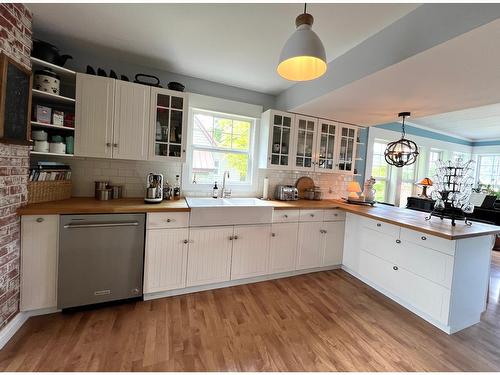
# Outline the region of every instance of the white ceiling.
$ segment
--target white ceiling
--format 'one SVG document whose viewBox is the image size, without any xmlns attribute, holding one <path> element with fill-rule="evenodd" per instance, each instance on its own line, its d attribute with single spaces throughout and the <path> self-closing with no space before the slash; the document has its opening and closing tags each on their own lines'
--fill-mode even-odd
<svg viewBox="0 0 500 375">
<path fill-rule="evenodd" d="M 457 111 L 414 119 L 411 120 L 414 123 L 428 128 L 455 135 L 475 141 L 482 140 L 500 139 L 500 104 L 495 104 L 484 106 Z"/>
<path fill-rule="evenodd" d="M 447 128 L 450 133 L 472 139 L 483 139 L 500 138 L 499 106 L 486 107 L 490 111 L 480 115 L 481 109 L 466 111 L 460 111 L 466 108 L 471 108 L 500 103 L 500 71 L 498 61 L 500 61 L 500 49 L 497 44 L 500 39 L 500 20 L 496 20 L 441 44 L 325 95 L 304 105 L 293 109 L 298 112 L 360 124 L 373 125 L 397 121 L 397 113 L 403 111 L 412 111 L 411 122 L 424 125 L 430 128 L 441 129 Z M 468 115 L 482 119 L 482 125 L 472 120 L 467 120 Z M 455 122 L 458 116 L 463 116 L 463 122 Z M 448 120 L 456 124 L 444 125 Z M 461 110 L 453 115 L 447 113 Z M 441 116 L 430 116 L 445 113 Z M 493 117 L 486 121 L 487 116 Z"/>
<path fill-rule="evenodd" d="M 275 69 L 281 48 L 294 30 L 294 19 L 302 10 L 303 4 L 99 4 L 51 4 L 33 3 L 28 5 L 34 13 L 34 25 L 35 29 L 93 43 L 100 46 L 120 50 L 133 56 L 140 56 L 140 64 L 234 86 L 276 95 L 293 84 L 278 76 Z M 314 29 L 323 41 L 329 62 L 361 42 L 416 8 L 420 4 L 310 4 L 307 9 L 315 18 Z"/>
</svg>

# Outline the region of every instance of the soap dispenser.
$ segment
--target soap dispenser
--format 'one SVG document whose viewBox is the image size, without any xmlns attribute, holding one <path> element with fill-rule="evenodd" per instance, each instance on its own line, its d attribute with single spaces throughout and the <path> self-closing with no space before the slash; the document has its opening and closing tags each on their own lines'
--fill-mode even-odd
<svg viewBox="0 0 500 375">
<path fill-rule="evenodd" d="M 217 183 L 216 181 L 213 188 L 213 192 L 212 197 L 216 199 L 218 198 L 218 188 Z"/>
</svg>

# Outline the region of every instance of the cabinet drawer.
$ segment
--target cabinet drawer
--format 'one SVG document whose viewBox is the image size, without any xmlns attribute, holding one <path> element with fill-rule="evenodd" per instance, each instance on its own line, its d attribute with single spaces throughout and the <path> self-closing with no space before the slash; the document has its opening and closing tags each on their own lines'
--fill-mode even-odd
<svg viewBox="0 0 500 375">
<path fill-rule="evenodd" d="M 189 226 L 189 212 L 162 212 L 160 213 L 147 213 L 147 229 L 162 228 L 181 228 Z"/>
<path fill-rule="evenodd" d="M 302 222 L 314 222 L 323 221 L 323 210 L 319 210 L 317 209 L 315 210 L 300 210 L 300 215 L 299 220 Z"/>
<path fill-rule="evenodd" d="M 327 209 L 325 210 L 324 211 L 324 215 L 323 220 L 326 221 L 344 221 L 346 216 L 345 211 L 338 209 Z"/>
<path fill-rule="evenodd" d="M 300 211 L 298 210 L 273 210 L 273 217 L 272 221 L 276 223 L 294 222 L 298 222 L 299 221 Z"/>
<path fill-rule="evenodd" d="M 455 248 L 455 241 L 445 239 L 405 228 L 401 228 L 401 240 L 409 242 L 443 252 L 449 255 L 453 256 Z"/>
<path fill-rule="evenodd" d="M 392 224 L 387 223 L 382 221 L 366 218 L 362 217 L 361 220 L 362 225 L 367 228 L 370 229 L 380 232 L 385 233 L 398 239 L 400 231 L 400 227 Z"/>
</svg>

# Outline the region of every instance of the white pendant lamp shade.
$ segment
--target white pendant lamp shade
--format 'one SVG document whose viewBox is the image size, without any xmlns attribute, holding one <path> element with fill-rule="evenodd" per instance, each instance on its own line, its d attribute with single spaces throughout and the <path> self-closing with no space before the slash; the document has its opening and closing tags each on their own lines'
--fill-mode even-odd
<svg viewBox="0 0 500 375">
<path fill-rule="evenodd" d="M 327 71 L 326 55 L 324 47 L 319 37 L 312 29 L 313 18 L 310 14 L 304 13 L 297 17 L 296 21 L 297 29 L 290 37 L 285 44 L 281 53 L 277 70 L 283 78 L 294 81 L 303 81 L 312 80 L 323 75 Z"/>
</svg>

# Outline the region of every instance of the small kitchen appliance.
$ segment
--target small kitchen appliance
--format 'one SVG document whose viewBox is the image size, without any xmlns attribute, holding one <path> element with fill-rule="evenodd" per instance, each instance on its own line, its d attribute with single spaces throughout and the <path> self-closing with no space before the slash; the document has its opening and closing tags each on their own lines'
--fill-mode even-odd
<svg viewBox="0 0 500 375">
<path fill-rule="evenodd" d="M 287 201 L 299 200 L 298 194 L 298 190 L 297 188 L 290 185 L 277 185 L 275 189 L 275 198 L 276 200 Z"/>
<path fill-rule="evenodd" d="M 149 173 L 146 180 L 146 195 L 145 199 L 144 199 L 146 203 L 158 203 L 162 202 L 163 198 L 163 175 L 159 174 Z"/>
</svg>

